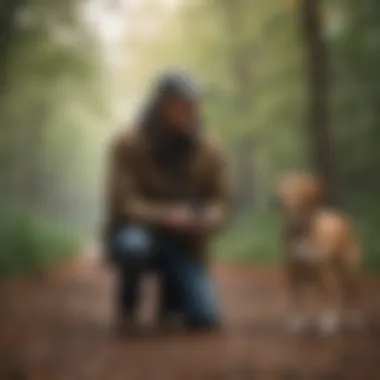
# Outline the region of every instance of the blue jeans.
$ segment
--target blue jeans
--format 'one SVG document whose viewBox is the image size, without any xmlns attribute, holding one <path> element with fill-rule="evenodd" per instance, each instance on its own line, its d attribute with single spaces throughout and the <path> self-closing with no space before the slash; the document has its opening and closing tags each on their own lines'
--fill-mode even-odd
<svg viewBox="0 0 380 380">
<path fill-rule="evenodd" d="M 157 253 L 152 261 L 152 270 L 158 273 L 162 279 L 163 293 L 163 298 L 161 307 L 163 312 L 172 311 L 181 313 L 185 318 L 188 327 L 193 328 L 209 328 L 219 325 L 220 319 L 220 312 L 217 297 L 210 277 L 204 265 L 191 259 L 191 255 L 187 252 L 170 244 L 166 244 Z M 144 271 L 134 271 L 133 273 L 127 268 L 121 268 L 120 276 L 119 301 L 121 312 L 126 313 L 133 311 L 137 304 L 139 296 L 139 284 Z"/>
</svg>

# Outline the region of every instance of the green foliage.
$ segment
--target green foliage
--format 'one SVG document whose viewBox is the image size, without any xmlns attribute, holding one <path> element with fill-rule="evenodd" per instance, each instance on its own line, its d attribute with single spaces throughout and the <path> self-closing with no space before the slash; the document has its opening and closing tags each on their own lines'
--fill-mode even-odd
<svg viewBox="0 0 380 380">
<path fill-rule="evenodd" d="M 12 32 L 7 41 L 7 52 L 0 50 L 0 76 L 6 75 L 6 86 L 0 87 L 0 196 L 3 203 L 11 199 L 12 208 L 1 210 L 0 231 L 1 254 L 0 271 L 11 272 L 37 269 L 76 251 L 79 233 L 72 234 L 65 226 L 70 225 L 83 235 L 93 229 L 99 208 L 99 181 L 102 156 L 102 142 L 107 135 L 106 128 L 111 119 L 109 111 L 110 97 L 105 98 L 103 88 L 104 60 L 100 53 L 98 41 L 89 33 L 80 17 L 78 1 L 21 0 L 8 16 Z M 22 203 L 23 208 L 15 206 Z"/>
<path fill-rule="evenodd" d="M 11 197 L 63 218 L 76 219 L 80 217 L 82 222 L 87 224 L 92 223 L 91 209 L 97 191 L 99 171 L 91 170 L 94 166 L 100 168 L 100 152 L 102 140 L 107 133 L 102 124 L 109 116 L 108 108 L 109 100 L 103 97 L 103 60 L 100 55 L 97 44 L 78 18 L 78 2 L 74 0 L 66 2 L 38 0 L 28 0 L 19 8 L 12 23 L 15 30 L 12 39 L 10 53 L 7 57 L 7 87 L 2 90 L 0 102 L 1 146 L 0 153 L 0 182 L 6 184 L 0 190 L 0 196 L 7 198 Z"/>
<path fill-rule="evenodd" d="M 0 276 L 9 275 L 14 273 L 38 271 L 50 265 L 66 258 L 76 253 L 80 246 L 80 240 L 79 235 L 60 222 L 53 218 L 42 214 L 38 211 L 19 206 L 11 205 L 2 205 L 0 215 L 0 239 L 1 243 L 0 264 Z"/>
</svg>

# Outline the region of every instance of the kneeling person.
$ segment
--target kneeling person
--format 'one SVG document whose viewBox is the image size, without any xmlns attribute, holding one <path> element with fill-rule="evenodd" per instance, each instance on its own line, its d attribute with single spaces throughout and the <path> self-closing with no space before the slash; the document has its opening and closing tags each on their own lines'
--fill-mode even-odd
<svg viewBox="0 0 380 380">
<path fill-rule="evenodd" d="M 216 143 L 203 131 L 199 110 L 201 97 L 198 86 L 193 79 L 183 73 L 169 73 L 159 80 L 152 97 L 136 127 L 124 132 L 115 141 L 111 149 L 107 235 L 108 246 L 112 247 L 122 231 L 127 234 L 126 242 L 132 235 L 128 229 L 137 226 L 142 227 L 141 239 L 149 248 L 149 268 L 158 272 L 162 279 L 164 316 L 174 312 L 183 314 L 188 327 L 201 328 L 216 327 L 220 322 L 219 306 L 207 268 L 207 247 L 210 235 L 225 223 L 229 210 L 230 188 L 227 178 L 225 156 Z M 118 300 L 121 318 L 127 317 L 135 307 L 137 298 L 137 285 L 141 271 L 132 270 L 116 260 L 120 275 L 120 290 Z"/>
</svg>

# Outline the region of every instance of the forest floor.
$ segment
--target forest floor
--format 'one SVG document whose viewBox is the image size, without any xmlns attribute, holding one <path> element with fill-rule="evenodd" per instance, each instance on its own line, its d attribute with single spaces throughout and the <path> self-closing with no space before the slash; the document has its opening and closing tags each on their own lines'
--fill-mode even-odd
<svg viewBox="0 0 380 380">
<path fill-rule="evenodd" d="M 275 269 L 259 269 L 227 262 L 217 262 L 213 271 L 223 302 L 225 329 L 222 333 L 198 335 L 172 334 L 166 336 L 155 334 L 141 338 L 121 338 L 114 334 L 112 328 L 112 292 L 114 277 L 92 254 L 82 256 L 69 265 L 37 278 L 4 280 L 0 284 L 0 380 L 11 380 L 251 380 L 299 379 L 318 380 L 375 380 L 380 379 L 380 315 L 378 326 L 375 316 L 370 326 L 360 332 L 345 332 L 329 338 L 313 337 L 291 337 L 282 332 L 285 313 L 285 295 L 281 272 Z M 366 302 L 374 312 L 380 293 L 380 280 L 368 279 L 365 284 L 366 290 Z M 141 313 L 147 324 L 151 321 L 153 292 L 148 284 Z"/>
</svg>

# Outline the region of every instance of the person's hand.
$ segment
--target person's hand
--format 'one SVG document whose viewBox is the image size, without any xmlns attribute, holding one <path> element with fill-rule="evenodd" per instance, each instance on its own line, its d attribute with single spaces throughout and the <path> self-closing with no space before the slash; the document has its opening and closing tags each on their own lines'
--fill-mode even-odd
<svg viewBox="0 0 380 380">
<path fill-rule="evenodd" d="M 207 224 L 208 222 L 206 214 L 198 212 L 193 208 L 186 205 L 182 205 L 178 206 L 174 206 L 170 211 L 166 213 L 165 218 L 164 225 L 168 228 L 176 230 L 192 235 L 198 235 L 204 233 L 207 229 Z"/>
<path fill-rule="evenodd" d="M 178 206 L 174 206 L 168 210 L 164 217 L 163 223 L 165 227 L 185 232 L 190 232 L 196 228 L 197 223 L 197 219 L 195 213 L 193 209 L 186 205 L 180 205 Z"/>
</svg>

